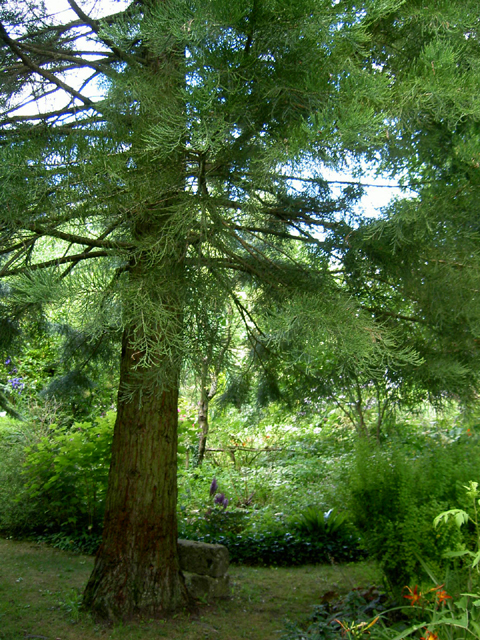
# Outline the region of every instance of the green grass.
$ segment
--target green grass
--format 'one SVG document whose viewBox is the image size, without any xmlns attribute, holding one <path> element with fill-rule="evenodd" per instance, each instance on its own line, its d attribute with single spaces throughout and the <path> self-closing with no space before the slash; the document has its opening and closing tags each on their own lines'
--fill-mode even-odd
<svg viewBox="0 0 480 640">
<path fill-rule="evenodd" d="M 379 582 L 380 575 L 371 564 L 362 563 L 346 566 L 307 566 L 291 568 L 273 568 L 231 567 L 232 599 L 200 606 L 197 616 L 182 614 L 173 619 L 162 621 L 143 620 L 135 624 L 121 624 L 110 628 L 94 624 L 87 615 L 79 611 L 80 595 L 92 568 L 94 558 L 62 552 L 40 544 L 7 540 L 0 540 L 0 640 L 23 640 L 27 638 L 39 640 L 152 640 L 162 638 L 173 640 L 237 640 L 244 639 L 259 640 L 278 639 L 282 631 L 284 618 L 297 619 L 308 613 L 311 606 L 319 603 L 322 595 L 333 590 L 340 593 L 349 591 L 354 587 Z"/>
</svg>

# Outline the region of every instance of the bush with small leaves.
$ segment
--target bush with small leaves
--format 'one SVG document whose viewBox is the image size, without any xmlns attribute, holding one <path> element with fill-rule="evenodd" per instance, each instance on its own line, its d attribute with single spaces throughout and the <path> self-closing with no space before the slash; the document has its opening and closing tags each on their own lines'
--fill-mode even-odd
<svg viewBox="0 0 480 640">
<path fill-rule="evenodd" d="M 39 532 L 55 533 L 62 532 L 67 534 L 99 531 L 103 522 L 104 502 L 106 493 L 115 413 L 109 412 L 103 417 L 98 418 L 95 423 L 89 422 L 76 423 L 70 428 L 51 426 L 50 433 L 33 446 L 27 449 L 22 475 L 25 488 L 24 497 L 32 502 L 44 517 L 36 519 L 35 529 Z"/>
</svg>

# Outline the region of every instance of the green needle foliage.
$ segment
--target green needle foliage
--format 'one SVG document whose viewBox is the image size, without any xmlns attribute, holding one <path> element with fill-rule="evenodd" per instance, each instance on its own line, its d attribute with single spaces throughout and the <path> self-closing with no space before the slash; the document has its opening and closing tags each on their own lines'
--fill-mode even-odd
<svg viewBox="0 0 480 640">
<path fill-rule="evenodd" d="M 427 231 L 410 256 L 448 255 L 449 273 L 471 272 L 456 268 L 455 242 L 442 245 L 442 235 L 430 233 L 428 206 L 439 193 L 447 201 L 458 189 L 474 198 L 474 178 L 444 181 L 445 171 L 459 154 L 464 165 L 476 158 L 475 132 L 478 125 L 478 36 L 474 2 L 379 1 L 252 0 L 146 0 L 118 3 L 118 11 L 99 18 L 70 0 L 71 14 L 49 15 L 48 7 L 25 0 L 0 7 L 0 195 L 4 205 L 0 214 L 1 348 L 11 345 L 29 314 L 67 310 L 74 327 L 96 339 L 122 338 L 119 396 L 102 548 L 85 594 L 85 606 L 103 618 L 162 615 L 191 604 L 179 571 L 176 549 L 176 457 L 178 389 L 182 365 L 194 341 L 205 340 L 204 351 L 210 350 L 211 331 L 196 333 L 191 327 L 214 326 L 208 319 L 229 300 L 243 321 L 251 343 L 268 342 L 268 322 L 302 336 L 301 366 L 310 370 L 319 357 L 313 323 L 323 326 L 348 365 L 389 362 L 417 367 L 421 360 L 396 329 L 411 314 L 429 330 L 449 308 L 421 296 L 423 282 L 436 283 L 435 263 L 429 256 L 424 275 L 404 269 L 399 286 L 392 274 L 371 303 L 365 292 L 382 272 L 397 273 L 397 232 L 386 241 L 384 265 L 377 257 L 385 236 L 371 223 L 360 225 L 353 212 L 363 187 L 354 180 L 335 195 L 323 170 L 380 159 L 384 169 L 423 183 L 433 181 L 436 194 L 421 190 L 421 201 L 407 204 Z M 448 237 L 460 233 L 454 205 L 433 210 Z M 471 303 L 461 344 L 475 350 L 477 306 Z M 458 276 L 459 299 L 471 300 L 473 280 Z M 402 216 L 393 211 L 385 227 L 398 231 Z M 253 294 L 247 304 L 238 293 L 243 289 Z M 475 244 L 474 231 L 467 225 L 465 235 Z M 453 143 L 440 152 L 445 135 Z M 272 341 L 271 348 L 278 351 L 282 341 Z"/>
</svg>

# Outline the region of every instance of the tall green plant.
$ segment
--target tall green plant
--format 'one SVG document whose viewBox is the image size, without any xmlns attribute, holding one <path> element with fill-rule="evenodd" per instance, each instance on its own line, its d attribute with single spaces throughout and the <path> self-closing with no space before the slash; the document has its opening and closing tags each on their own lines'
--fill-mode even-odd
<svg viewBox="0 0 480 640">
<path fill-rule="evenodd" d="M 0 418 L 0 532 L 4 535 L 18 535 L 32 530 L 42 520 L 42 516 L 33 501 L 27 497 L 22 476 L 22 470 L 25 460 L 28 447 L 33 446 L 46 434 L 42 425 L 33 425 L 29 423 L 14 422 L 5 418 Z"/>
<path fill-rule="evenodd" d="M 95 532 L 101 531 L 105 505 L 115 413 L 111 412 L 104 417 L 98 418 L 96 423 L 87 422 L 76 423 L 70 428 L 51 426 L 49 434 L 45 436 L 36 444 L 27 449 L 22 473 L 25 489 L 22 500 L 31 501 L 42 515 L 34 521 L 37 529 L 49 532 L 63 531 L 69 533 L 88 531 Z"/>
<path fill-rule="evenodd" d="M 472 585 L 471 576 L 461 584 L 460 591 L 451 595 L 444 588 L 448 582 L 448 576 L 441 585 L 424 558 L 419 558 L 427 575 L 435 583 L 433 587 L 421 590 L 416 584 L 414 588 L 405 587 L 406 593 L 403 597 L 409 601 L 409 606 L 400 608 L 406 619 L 412 621 L 407 628 L 400 633 L 393 628 L 378 626 L 371 632 L 375 638 L 389 638 L 393 640 L 402 640 L 411 636 L 417 637 L 423 632 L 422 640 L 464 640 L 468 638 L 476 639 L 480 637 L 480 617 L 479 613 L 480 597 L 478 591 L 479 579 Z M 478 566 L 480 559 L 480 523 L 478 517 L 478 510 L 480 494 L 477 482 L 471 481 L 462 488 L 466 490 L 469 512 L 458 508 L 450 509 L 437 515 L 433 523 L 434 527 L 447 526 L 452 520 L 458 529 L 469 522 L 473 524 L 475 532 L 473 543 L 458 551 L 452 551 L 445 554 L 449 558 L 463 558 L 467 560 L 468 568 L 478 574 Z M 384 622 L 388 619 L 389 611 L 382 615 Z M 477 592 L 471 593 L 465 591 L 471 591 L 473 586 L 477 588 Z"/>
<path fill-rule="evenodd" d="M 469 548 L 465 548 L 457 551 L 451 551 L 445 555 L 451 558 L 463 558 L 467 561 L 469 568 L 479 573 L 480 553 L 480 519 L 479 515 L 480 499 L 479 483 L 471 480 L 467 485 L 463 487 L 466 491 L 468 513 L 465 509 L 453 508 L 438 515 L 434 521 L 434 527 L 438 527 L 441 523 L 444 526 L 453 520 L 459 529 L 464 525 L 472 524 L 474 531 L 472 536 L 473 540 L 473 549 Z M 471 578 L 468 586 L 471 590 Z"/>
<path fill-rule="evenodd" d="M 464 440 L 447 447 L 432 444 L 414 456 L 409 456 L 406 450 L 397 444 L 389 450 L 362 444 L 357 447 L 355 464 L 348 479 L 349 484 L 348 505 L 355 524 L 361 532 L 368 550 L 372 556 L 378 560 L 390 585 L 397 591 L 425 575 L 420 558 L 429 564 L 437 574 L 445 568 L 444 554 L 449 551 L 458 550 L 464 538 L 452 522 L 441 530 L 433 528 L 433 520 L 438 513 L 459 502 L 461 481 L 466 481 L 473 468 L 478 468 L 478 445 Z"/>
</svg>

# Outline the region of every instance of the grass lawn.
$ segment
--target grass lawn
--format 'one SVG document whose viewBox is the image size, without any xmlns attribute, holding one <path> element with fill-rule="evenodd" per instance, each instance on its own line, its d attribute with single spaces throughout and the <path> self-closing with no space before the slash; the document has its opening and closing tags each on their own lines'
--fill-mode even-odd
<svg viewBox="0 0 480 640">
<path fill-rule="evenodd" d="M 283 568 L 230 567 L 232 595 L 230 599 L 200 606 L 198 614 L 194 616 L 183 614 L 166 621 L 141 620 L 136 624 L 120 624 L 110 628 L 94 624 L 87 615 L 79 612 L 80 595 L 92 568 L 94 558 L 63 552 L 35 543 L 0 540 L 0 640 L 97 640 L 106 639 L 131 640 L 151 640 L 161 638 L 191 640 L 235 640 L 239 639 L 266 640 L 281 638 L 285 618 L 299 619 L 329 591 L 347 592 L 353 588 L 379 582 L 379 574 L 371 564 L 364 562 L 350 565 L 334 566 L 324 565 Z"/>
</svg>

